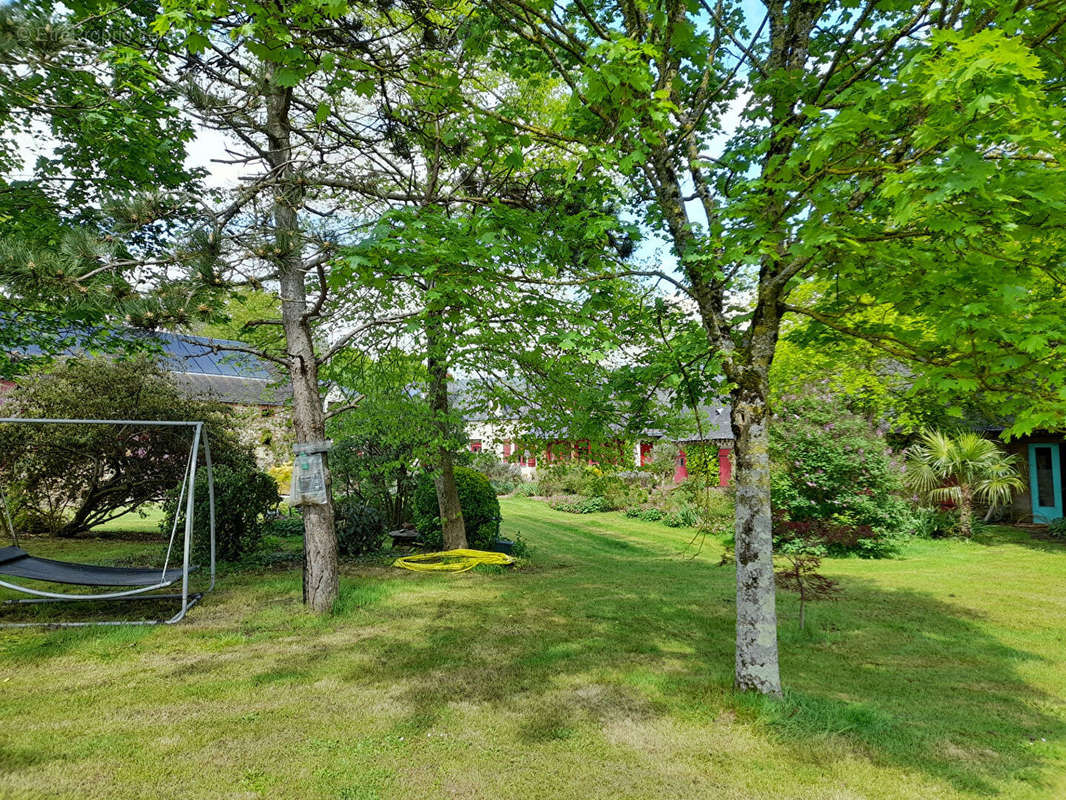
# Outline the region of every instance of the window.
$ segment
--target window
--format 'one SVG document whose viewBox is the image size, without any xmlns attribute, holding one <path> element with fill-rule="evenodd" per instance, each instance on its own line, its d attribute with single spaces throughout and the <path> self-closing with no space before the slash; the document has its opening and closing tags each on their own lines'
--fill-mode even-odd
<svg viewBox="0 0 1066 800">
<path fill-rule="evenodd" d="M 477 453 L 482 451 L 482 444 L 481 440 L 470 440 L 470 448 L 471 452 Z"/>
</svg>

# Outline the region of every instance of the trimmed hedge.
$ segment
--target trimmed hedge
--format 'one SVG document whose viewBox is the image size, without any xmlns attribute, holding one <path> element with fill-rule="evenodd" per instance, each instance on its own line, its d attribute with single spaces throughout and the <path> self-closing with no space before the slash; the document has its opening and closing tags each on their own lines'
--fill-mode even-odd
<svg viewBox="0 0 1066 800">
<path fill-rule="evenodd" d="M 469 546 L 473 549 L 491 550 L 498 537 L 500 517 L 500 505 L 490 481 L 478 471 L 465 467 L 454 467 L 455 478 Z M 422 541 L 427 547 L 440 550 L 443 546 L 443 534 L 435 485 L 431 475 L 425 474 L 420 479 L 413 498 L 413 511 L 414 523 Z"/>
</svg>

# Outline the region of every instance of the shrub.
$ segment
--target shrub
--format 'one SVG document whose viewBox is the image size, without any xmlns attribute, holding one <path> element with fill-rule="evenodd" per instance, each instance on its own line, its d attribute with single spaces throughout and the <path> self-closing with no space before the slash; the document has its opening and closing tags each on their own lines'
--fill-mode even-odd
<svg viewBox="0 0 1066 800">
<path fill-rule="evenodd" d="M 517 558 L 529 558 L 532 552 L 532 548 L 518 532 L 513 535 L 512 542 L 512 555 Z"/>
<path fill-rule="evenodd" d="M 1048 534 L 1055 538 L 1066 539 L 1066 518 L 1060 517 L 1053 520 L 1048 524 L 1047 530 Z"/>
<path fill-rule="evenodd" d="M 515 489 L 515 483 L 507 480 L 490 480 L 490 484 L 492 485 L 494 492 L 498 495 L 504 495 L 512 493 Z"/>
<path fill-rule="evenodd" d="M 784 523 L 821 521 L 833 527 L 852 527 L 855 552 L 865 555 L 885 554 L 895 547 L 889 540 L 903 531 L 908 516 L 906 506 L 897 495 L 901 487 L 898 474 L 881 437 L 865 419 L 846 412 L 826 398 L 794 398 L 785 400 L 771 427 L 771 481 L 774 506 L 778 511 L 778 528 Z M 884 544 L 874 544 L 874 540 L 885 540 Z M 836 551 L 844 546 L 837 542 Z"/>
<path fill-rule="evenodd" d="M 502 460 L 492 450 L 483 450 L 473 454 L 470 467 L 483 474 L 493 483 L 497 482 L 515 484 L 522 480 L 521 468 L 516 464 Z"/>
<path fill-rule="evenodd" d="M 76 535 L 148 503 L 161 502 L 184 477 L 192 435 L 191 428 L 108 424 L 98 425 L 11 425 L 0 425 L 0 481 L 11 488 L 11 512 L 27 530 L 53 530 L 63 535 Z M 215 465 L 238 464 L 251 456 L 238 442 L 232 414 L 221 405 L 189 399 L 161 366 L 147 357 L 118 360 L 103 358 L 72 358 L 20 379 L 20 384 L 4 397 L 5 416 L 18 417 L 166 420 L 204 420 Z"/>
<path fill-rule="evenodd" d="M 561 502 L 552 504 L 552 508 L 569 513 L 584 514 L 595 513 L 599 513 L 613 510 L 607 499 L 601 496 L 594 496 L 592 497 L 582 498 L 574 502 Z"/>
<path fill-rule="evenodd" d="M 538 496 L 540 492 L 540 488 L 538 482 L 531 482 L 527 483 L 520 483 L 515 487 L 514 494 L 520 497 L 529 497 Z"/>
<path fill-rule="evenodd" d="M 298 514 L 292 514 L 294 515 L 282 516 L 267 520 L 264 524 L 263 533 L 264 536 L 274 536 L 285 538 L 296 536 L 303 536 L 304 530 L 304 525 L 302 516 Z"/>
<path fill-rule="evenodd" d="M 646 489 L 654 488 L 656 481 L 656 476 L 652 473 L 644 469 L 637 470 L 624 470 L 614 473 L 617 477 L 631 487 L 638 487 Z"/>
<path fill-rule="evenodd" d="M 797 521 L 787 519 L 781 511 L 774 515 L 773 530 L 774 547 L 776 551 L 818 555 L 838 556 L 852 554 L 870 558 L 884 557 L 896 553 L 896 539 L 877 535 L 872 526 L 857 524 L 846 518 L 820 519 Z"/>
<path fill-rule="evenodd" d="M 476 470 L 466 467 L 455 467 L 455 478 L 469 546 L 474 549 L 490 550 L 498 537 L 500 518 L 500 508 L 498 499 L 488 479 Z M 412 508 L 415 526 L 423 543 L 428 547 L 439 549 L 443 546 L 443 534 L 435 485 L 431 474 L 424 474 L 419 481 L 414 493 Z"/>
<path fill-rule="evenodd" d="M 905 532 L 915 537 L 932 539 L 949 537 L 954 535 L 958 524 L 958 516 L 950 511 L 931 508 L 917 507 L 912 509 L 904 528 Z"/>
<path fill-rule="evenodd" d="M 291 490 L 292 476 L 294 465 L 292 462 L 287 464 L 270 467 L 267 472 L 274 480 L 277 485 L 279 493 L 283 496 L 288 496 Z"/>
<path fill-rule="evenodd" d="M 649 454 L 649 462 L 642 468 L 654 477 L 662 485 L 671 485 L 676 469 L 680 449 L 677 444 L 668 440 L 662 439 L 654 443 Z"/>
<path fill-rule="evenodd" d="M 959 510 L 959 533 L 964 536 L 972 535 L 974 500 L 985 503 L 993 509 L 1009 505 L 1014 494 L 1023 489 L 1024 485 L 1015 467 L 1016 455 L 1004 453 L 994 442 L 972 432 L 964 433 L 954 437 L 938 431 L 926 430 L 921 435 L 920 440 L 906 450 L 907 470 L 904 476 L 905 484 L 925 498 L 938 503 L 952 502 Z"/>
<path fill-rule="evenodd" d="M 541 492 L 544 496 L 551 496 L 561 494 L 585 494 L 585 469 L 582 465 L 571 462 L 553 462 L 538 468 L 538 480 Z"/>
<path fill-rule="evenodd" d="M 676 510 L 680 511 L 682 507 L 691 506 L 699 517 L 698 526 L 706 533 L 722 534 L 731 531 L 735 524 L 735 508 L 732 490 L 719 488 L 715 486 L 701 486 L 698 482 L 686 481 L 670 493 L 671 499 L 680 499 L 680 504 Z"/>
<path fill-rule="evenodd" d="M 661 521 L 667 514 L 658 508 L 642 508 L 638 506 L 634 506 L 625 510 L 625 516 L 646 521 Z"/>
<path fill-rule="evenodd" d="M 432 414 L 423 399 L 410 396 L 408 389 L 411 380 L 410 363 L 404 358 L 391 354 L 378 360 L 351 359 L 341 370 L 343 387 L 352 395 L 363 397 L 355 407 L 329 420 L 327 433 L 335 441 L 329 457 L 334 489 L 341 496 L 354 497 L 381 510 L 390 528 L 399 528 L 411 520 L 413 496 L 420 472 L 417 464 L 425 459 L 427 443 L 435 436 Z"/>
<path fill-rule="evenodd" d="M 385 521 L 381 512 L 376 508 L 366 504 L 358 498 L 346 497 L 335 503 L 337 541 L 339 554 L 346 556 L 359 556 L 380 551 L 384 547 L 385 533 Z"/>
<path fill-rule="evenodd" d="M 216 537 L 216 558 L 220 561 L 234 562 L 255 551 L 260 544 L 267 515 L 279 502 L 276 482 L 267 474 L 257 468 L 250 459 L 242 464 L 221 464 L 214 467 Z M 194 510 L 194 533 L 192 550 L 194 562 L 202 565 L 210 562 L 209 502 L 206 470 L 198 470 L 196 480 L 196 500 Z M 164 520 L 160 523 L 161 530 L 169 536 L 178 508 L 179 490 L 176 486 L 163 501 Z M 185 505 L 183 501 L 178 526 L 183 524 Z"/>
</svg>

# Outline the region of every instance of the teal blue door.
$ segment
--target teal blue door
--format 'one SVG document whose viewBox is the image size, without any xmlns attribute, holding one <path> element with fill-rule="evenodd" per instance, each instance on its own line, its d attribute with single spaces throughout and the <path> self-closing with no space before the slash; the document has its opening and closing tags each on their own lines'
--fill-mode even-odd
<svg viewBox="0 0 1066 800">
<path fill-rule="evenodd" d="M 1059 444 L 1029 444 L 1030 485 L 1034 523 L 1046 523 L 1063 516 L 1063 501 L 1060 468 Z"/>
</svg>

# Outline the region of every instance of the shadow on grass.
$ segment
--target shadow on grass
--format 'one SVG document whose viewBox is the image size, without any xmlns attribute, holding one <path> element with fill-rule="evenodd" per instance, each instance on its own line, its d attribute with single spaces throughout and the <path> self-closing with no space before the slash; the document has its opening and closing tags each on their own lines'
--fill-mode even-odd
<svg viewBox="0 0 1066 800">
<path fill-rule="evenodd" d="M 1039 656 L 1005 646 L 986 630 L 978 613 L 914 591 L 886 591 L 859 580 L 845 580 L 842 600 L 817 611 L 828 632 L 812 636 L 783 636 L 782 671 L 789 690 L 783 703 L 732 694 L 733 618 L 731 570 L 680 560 L 664 564 L 610 573 L 580 587 L 543 581 L 532 593 L 528 585 L 508 587 L 493 607 L 457 601 L 424 616 L 425 624 L 416 638 L 381 634 L 367 644 L 377 662 L 374 669 L 352 668 L 341 676 L 352 681 L 378 680 L 383 692 L 402 681 L 411 719 L 433 721 L 457 700 L 486 704 L 520 716 L 519 738 L 530 743 L 567 739 L 582 725 L 602 726 L 618 718 L 707 713 L 709 722 L 724 704 L 770 730 L 801 759 L 811 739 L 838 735 L 856 744 L 876 762 L 922 771 L 963 791 L 994 795 L 1003 781 L 1020 778 L 1039 786 L 1048 763 L 1033 742 L 1066 740 L 1066 724 L 1050 711 L 1056 699 L 1028 685 L 1017 668 Z M 791 599 L 782 599 L 783 627 L 793 624 Z"/>
<path fill-rule="evenodd" d="M 800 760 L 816 765 L 825 752 L 809 744 L 825 737 L 842 737 L 874 761 L 925 774 L 970 793 L 995 794 L 1012 778 L 1040 784 L 1050 766 L 1038 742 L 1066 740 L 1066 725 L 1053 711 L 1058 700 L 1026 683 L 1024 666 L 1043 657 L 1003 645 L 991 623 L 974 610 L 916 591 L 892 591 L 856 578 L 842 578 L 842 598 L 814 609 L 820 632 L 794 634 L 795 600 L 781 597 L 782 671 L 789 694 L 782 703 L 732 693 L 734 571 L 678 555 L 681 539 L 638 539 L 632 528 L 611 519 L 539 522 L 528 515 L 520 524 L 538 549 L 535 569 L 497 574 L 417 575 L 366 567 L 344 577 L 335 617 L 322 618 L 300 611 L 298 571 L 234 575 L 217 602 L 237 611 L 224 626 L 186 633 L 218 640 L 213 647 L 235 652 L 253 640 L 262 646 L 235 670 L 187 684 L 182 695 L 219 701 L 252 689 L 283 695 L 288 686 L 340 681 L 372 687 L 384 700 L 382 715 L 397 713 L 391 736 L 425 735 L 464 705 L 481 705 L 491 716 L 513 721 L 517 740 L 532 747 L 595 732 L 618 720 L 701 719 L 711 724 L 724 708 L 769 731 Z M 81 629 L 0 642 L 0 656 L 14 660 L 85 651 L 87 657 L 119 651 L 110 629 Z M 175 667 L 174 678 L 197 674 L 198 662 Z M 147 636 L 160 629 L 127 629 Z"/>
<path fill-rule="evenodd" d="M 1066 555 L 1066 539 L 1055 539 L 1041 529 L 999 525 L 976 532 L 971 539 L 974 543 L 991 547 L 1009 545 L 1017 545 L 1049 554 Z"/>
</svg>

